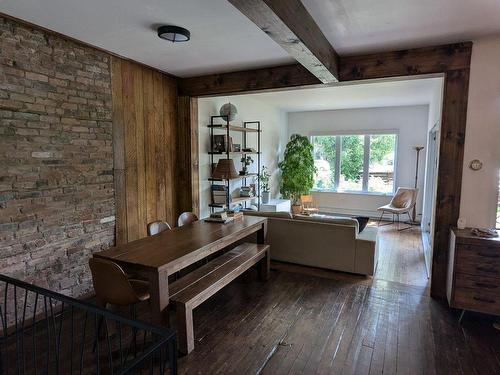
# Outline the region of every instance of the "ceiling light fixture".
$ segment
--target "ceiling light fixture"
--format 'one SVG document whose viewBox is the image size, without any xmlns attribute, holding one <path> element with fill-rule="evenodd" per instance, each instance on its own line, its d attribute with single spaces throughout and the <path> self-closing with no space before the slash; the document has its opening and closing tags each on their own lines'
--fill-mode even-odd
<svg viewBox="0 0 500 375">
<path fill-rule="evenodd" d="M 190 33 L 187 29 L 177 26 L 169 25 L 160 26 L 157 30 L 158 34 L 160 38 L 170 41 L 174 43 L 179 42 L 185 42 L 190 40 Z"/>
</svg>

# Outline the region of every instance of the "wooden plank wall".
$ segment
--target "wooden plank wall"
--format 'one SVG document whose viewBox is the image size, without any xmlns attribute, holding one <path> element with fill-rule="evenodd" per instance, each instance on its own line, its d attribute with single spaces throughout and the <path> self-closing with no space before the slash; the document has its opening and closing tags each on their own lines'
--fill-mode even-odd
<svg viewBox="0 0 500 375">
<path fill-rule="evenodd" d="M 116 239 L 117 245 L 147 236 L 146 228 L 149 222 L 157 220 L 165 220 L 173 226 L 176 220 L 175 193 L 175 153 L 177 118 L 177 84 L 175 79 L 162 73 L 130 61 L 112 57 L 113 128 L 114 166 L 116 201 Z"/>
<path fill-rule="evenodd" d="M 185 211 L 191 211 L 199 217 L 199 171 L 198 164 L 199 160 L 198 151 L 198 99 L 194 97 L 183 96 L 179 96 L 178 103 L 177 162 L 178 165 L 184 166 L 176 170 L 176 191 L 177 193 L 176 198 L 178 213 Z"/>
</svg>

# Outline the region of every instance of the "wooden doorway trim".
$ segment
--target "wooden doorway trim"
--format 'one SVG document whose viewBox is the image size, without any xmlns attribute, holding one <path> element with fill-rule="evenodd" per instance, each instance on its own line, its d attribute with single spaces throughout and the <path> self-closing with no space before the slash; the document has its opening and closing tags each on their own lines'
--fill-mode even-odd
<svg viewBox="0 0 500 375">
<path fill-rule="evenodd" d="M 461 43 L 414 49 L 345 57 L 339 58 L 339 81 L 343 82 L 413 76 L 423 76 L 431 74 L 443 74 L 444 84 L 437 191 L 435 230 L 432 269 L 431 296 L 438 298 L 445 298 L 446 285 L 447 255 L 450 228 L 456 224 L 459 214 L 466 121 L 470 64 L 472 49 L 472 42 Z M 295 87 L 313 86 L 318 84 L 319 80 L 299 65 L 288 66 L 212 75 L 179 80 L 179 91 L 185 95 L 194 96 L 203 96 L 242 93 L 260 90 L 283 90 Z"/>
</svg>

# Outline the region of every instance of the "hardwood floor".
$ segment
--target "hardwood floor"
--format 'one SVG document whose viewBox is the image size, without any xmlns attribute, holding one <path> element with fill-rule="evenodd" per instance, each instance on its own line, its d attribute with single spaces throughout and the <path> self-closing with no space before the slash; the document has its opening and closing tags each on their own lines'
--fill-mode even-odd
<svg viewBox="0 0 500 375">
<path fill-rule="evenodd" d="M 377 268 L 375 278 L 415 286 L 427 287 L 429 283 L 425 263 L 421 233 L 418 227 L 414 226 L 411 230 L 397 231 L 395 225 L 379 226 L 379 259 Z M 376 226 L 376 223 L 370 221 L 370 225 Z"/>
<path fill-rule="evenodd" d="M 180 374 L 446 374 L 500 374 L 500 334 L 492 328 L 491 321 L 483 316 L 471 315 L 459 326 L 457 312 L 449 309 L 445 303 L 429 298 L 424 267 L 422 276 L 414 266 L 418 259 L 418 233 L 409 231 L 394 233 L 386 227 L 382 231 L 383 254 L 389 253 L 400 257 L 399 261 L 390 257 L 383 259 L 374 279 L 345 274 L 280 264 L 275 264 L 269 282 L 259 282 L 255 274 L 232 283 L 194 311 L 195 349 L 191 354 L 180 359 Z"/>
</svg>

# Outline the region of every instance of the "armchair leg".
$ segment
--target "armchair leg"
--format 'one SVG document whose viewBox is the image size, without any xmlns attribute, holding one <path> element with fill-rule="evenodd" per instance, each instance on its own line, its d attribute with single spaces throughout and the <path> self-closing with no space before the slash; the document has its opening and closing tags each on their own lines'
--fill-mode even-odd
<svg viewBox="0 0 500 375">
<path fill-rule="evenodd" d="M 382 215 L 381 213 L 380 217 L 378 221 L 378 225 L 377 226 L 381 227 L 379 226 L 393 225 L 395 223 L 394 218 L 394 214 L 392 214 L 392 221 L 388 223 L 381 224 L 382 219 L 384 214 L 385 214 L 385 211 L 382 210 Z"/>
<path fill-rule="evenodd" d="M 378 225 L 379 227 L 384 214 L 384 212 L 382 209 L 381 214 L 379 218 L 378 223 L 377 227 Z"/>
<path fill-rule="evenodd" d="M 407 226 L 402 228 L 400 227 L 399 214 L 398 217 L 398 226 L 397 230 L 399 231 L 403 231 L 408 229 L 412 229 L 413 224 L 410 215 L 409 211 L 407 211 L 406 214 L 408 215 L 409 219 L 409 221 L 407 222 L 403 222 L 408 225 Z"/>
</svg>

